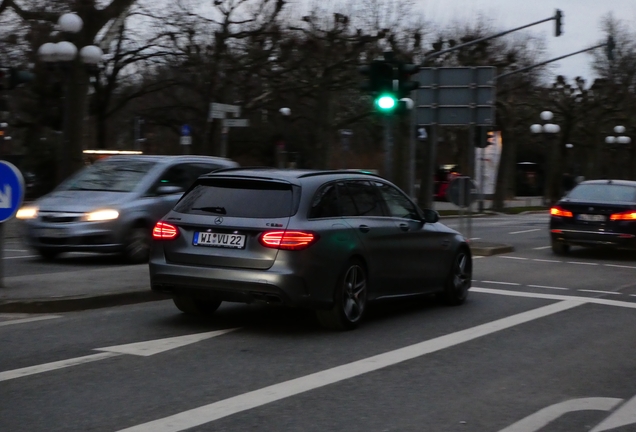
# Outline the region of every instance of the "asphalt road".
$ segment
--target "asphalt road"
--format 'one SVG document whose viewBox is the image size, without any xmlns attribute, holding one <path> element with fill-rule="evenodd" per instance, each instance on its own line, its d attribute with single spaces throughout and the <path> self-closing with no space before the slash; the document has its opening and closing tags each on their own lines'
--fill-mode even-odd
<svg viewBox="0 0 636 432">
<path fill-rule="evenodd" d="M 364 324 L 357 331 L 341 333 L 323 331 L 309 312 L 225 303 L 211 319 L 193 319 L 180 314 L 169 301 L 47 316 L 0 316 L 0 401 L 0 430 L 15 431 L 247 431 L 364 431 L 623 432 L 636 430 L 636 283 L 636 255 L 623 252 L 609 253 L 576 249 L 567 257 L 555 257 L 549 249 L 545 214 L 473 220 L 473 238 L 514 244 L 515 252 L 475 259 L 474 283 L 466 305 L 447 308 L 427 299 L 384 303 L 373 306 Z M 54 266 L 111 266 L 109 259 L 84 262 L 70 256 Z M 33 258 L 15 258 L 17 272 L 47 266 Z M 448 220 L 450 227 L 460 221 Z"/>
</svg>

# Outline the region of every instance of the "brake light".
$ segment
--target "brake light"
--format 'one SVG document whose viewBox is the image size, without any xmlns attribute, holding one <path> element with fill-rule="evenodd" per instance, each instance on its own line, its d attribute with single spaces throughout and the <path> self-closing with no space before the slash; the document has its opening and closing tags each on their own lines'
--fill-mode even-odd
<svg viewBox="0 0 636 432">
<path fill-rule="evenodd" d="M 258 241 L 265 247 L 289 250 L 299 250 L 307 248 L 318 240 L 318 235 L 312 232 L 300 231 L 269 231 L 261 234 Z"/>
<path fill-rule="evenodd" d="M 154 227 L 152 233 L 152 238 L 156 240 L 171 240 L 175 239 L 178 235 L 178 230 L 176 226 L 167 223 L 162 221 L 158 221 Z"/>
<path fill-rule="evenodd" d="M 625 212 L 617 213 L 610 215 L 610 220 L 613 221 L 636 221 L 636 210 L 630 210 Z"/>
<path fill-rule="evenodd" d="M 573 217 L 573 213 L 571 211 L 565 210 L 558 206 L 557 206 L 550 208 L 550 212 L 551 216 L 569 217 Z"/>
</svg>

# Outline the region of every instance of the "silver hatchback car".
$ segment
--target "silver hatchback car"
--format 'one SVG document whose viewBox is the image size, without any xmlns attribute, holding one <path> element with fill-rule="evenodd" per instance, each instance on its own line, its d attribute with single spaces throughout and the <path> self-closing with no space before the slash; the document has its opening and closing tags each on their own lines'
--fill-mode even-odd
<svg viewBox="0 0 636 432">
<path fill-rule="evenodd" d="M 64 252 L 79 251 L 119 253 L 129 262 L 136 263 L 147 261 L 150 244 L 150 235 L 153 225 L 174 206 L 186 189 L 201 175 L 221 168 L 238 167 L 237 163 L 228 159 L 205 156 L 176 156 L 129 155 L 108 157 L 86 167 L 62 183 L 50 193 L 20 209 L 15 217 L 24 221 L 26 242 L 44 258 L 51 259 Z"/>
<path fill-rule="evenodd" d="M 238 168 L 218 171 L 200 177 L 171 211 L 155 224 L 149 268 L 152 290 L 172 295 L 178 309 L 191 314 L 211 313 L 224 301 L 249 303 L 258 302 L 316 309 L 319 320 L 325 327 L 342 330 L 354 328 L 363 317 L 368 300 L 435 293 L 451 304 L 462 304 L 466 298 L 472 277 L 472 262 L 469 244 L 462 235 L 440 223 L 438 214 L 433 210 L 421 210 L 397 187 L 379 176 L 349 171 L 318 171 Z"/>
</svg>

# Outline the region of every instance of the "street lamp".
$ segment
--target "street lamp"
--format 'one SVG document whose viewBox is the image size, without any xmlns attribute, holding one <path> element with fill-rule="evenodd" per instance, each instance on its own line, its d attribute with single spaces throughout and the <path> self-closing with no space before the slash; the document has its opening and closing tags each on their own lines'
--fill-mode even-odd
<svg viewBox="0 0 636 432">
<path fill-rule="evenodd" d="M 559 162 L 560 149 L 556 146 L 550 147 L 548 143 L 549 137 L 554 136 L 560 132 L 560 126 L 551 122 L 554 114 L 550 111 L 544 111 L 540 113 L 540 117 L 543 122 L 542 124 L 533 124 L 530 128 L 531 133 L 536 134 L 542 134 L 548 156 L 548 172 L 544 192 L 545 202 L 550 203 L 558 198 L 560 186 L 557 177 L 559 170 Z"/>
<path fill-rule="evenodd" d="M 87 93 L 85 78 L 79 70 L 78 74 L 71 65 L 75 62 L 78 56 L 82 64 L 90 68 L 94 68 L 102 61 L 103 51 L 97 45 L 87 45 L 78 50 L 77 46 L 72 42 L 64 40 L 56 43 L 48 42 L 40 46 L 37 53 L 40 60 L 46 63 L 60 66 L 63 71 L 63 87 L 64 101 L 62 125 L 63 141 L 60 157 L 60 166 L 62 170 L 59 180 L 71 174 L 71 161 L 81 157 L 81 154 L 75 155 L 73 150 L 78 150 L 74 147 L 81 146 L 81 129 L 84 119 L 85 101 L 86 95 L 79 92 Z M 76 13 L 67 13 L 60 16 L 58 20 L 58 29 L 65 34 L 70 35 L 79 33 L 83 27 L 83 21 Z M 73 114 L 78 117 L 71 124 L 70 114 L 71 106 L 78 108 Z M 76 84 L 76 88 L 71 88 L 71 83 Z"/>
<path fill-rule="evenodd" d="M 285 138 L 287 131 L 289 125 L 288 124 L 291 114 L 291 109 L 287 107 L 283 107 L 279 109 L 279 112 L 282 116 L 285 124 L 284 127 L 285 131 L 281 132 L 281 136 L 279 141 L 277 141 L 275 150 L 276 152 L 276 166 L 279 168 L 284 168 L 286 164 L 286 142 Z"/>
<path fill-rule="evenodd" d="M 629 136 L 623 135 L 626 131 L 625 127 L 621 125 L 616 125 L 613 130 L 616 136 L 612 135 L 605 137 L 605 143 L 609 145 L 617 144 L 619 145 L 627 145 L 631 143 L 631 139 Z"/>
</svg>

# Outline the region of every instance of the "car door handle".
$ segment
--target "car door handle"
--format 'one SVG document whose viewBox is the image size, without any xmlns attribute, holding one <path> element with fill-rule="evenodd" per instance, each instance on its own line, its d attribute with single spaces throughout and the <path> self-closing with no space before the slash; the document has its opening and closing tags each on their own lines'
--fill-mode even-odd
<svg viewBox="0 0 636 432">
<path fill-rule="evenodd" d="M 366 225 L 360 225 L 359 228 L 360 231 L 365 233 L 370 231 L 370 227 Z"/>
<path fill-rule="evenodd" d="M 400 223 L 399 226 L 399 228 L 403 231 L 409 231 L 410 228 L 408 224 L 404 223 Z"/>
</svg>

